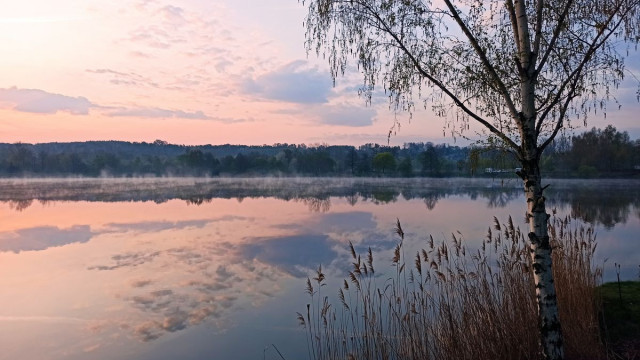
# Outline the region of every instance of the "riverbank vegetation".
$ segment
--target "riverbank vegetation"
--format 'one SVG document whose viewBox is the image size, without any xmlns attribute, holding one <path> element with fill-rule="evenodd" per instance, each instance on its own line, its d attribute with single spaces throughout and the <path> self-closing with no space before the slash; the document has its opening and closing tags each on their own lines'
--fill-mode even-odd
<svg viewBox="0 0 640 360">
<path fill-rule="evenodd" d="M 392 258 L 393 274 L 379 274 L 371 248 L 360 255 L 351 244 L 352 267 L 337 294 L 325 288 L 325 276 L 321 267 L 307 285 L 310 302 L 306 310 L 298 314 L 299 323 L 306 329 L 310 359 L 541 359 L 540 334 L 537 324 L 535 291 L 532 277 L 530 252 L 525 236 L 510 219 L 504 223 L 495 222 L 478 248 L 468 245 L 460 234 L 452 234 L 451 239 L 438 242 L 431 237 L 426 239 L 424 248 L 409 254 L 401 224 L 397 225 L 398 243 Z M 559 311 L 563 328 L 566 359 L 592 359 L 623 358 L 616 322 L 619 308 L 610 306 L 611 294 L 618 296 L 617 290 L 611 292 L 609 284 L 599 288 L 603 271 L 593 263 L 596 246 L 594 229 L 575 219 L 552 217 L 549 230 L 553 247 L 554 275 L 557 290 Z M 629 296 L 637 295 L 638 289 L 631 286 L 623 291 Z M 603 314 L 603 301 L 608 312 Z"/>
<path fill-rule="evenodd" d="M 154 177 L 163 176 L 298 176 L 455 177 L 483 176 L 488 177 L 513 177 L 519 163 L 508 153 L 498 148 L 471 146 L 465 147 L 428 143 L 406 143 L 402 147 L 368 144 L 357 147 L 349 146 L 279 144 L 258 146 L 238 145 L 212 145 L 194 146 L 174 145 L 158 140 L 151 143 L 135 143 L 115 141 L 98 141 L 67 143 L 23 144 L 0 144 L 0 177 L 84 176 L 88 177 L 111 176 L 121 177 L 138 176 Z M 573 137 L 558 140 L 548 147 L 541 161 L 543 171 L 553 177 L 640 177 L 640 140 L 632 141 L 626 132 L 620 132 L 610 126 L 603 130 L 595 129 Z"/>
<path fill-rule="evenodd" d="M 604 332 L 607 339 L 609 339 L 609 345 L 614 355 L 614 359 L 636 359 L 640 358 L 640 281 L 620 281 L 603 284 L 599 289 L 599 294 L 601 297 L 603 306 Z M 638 276 L 640 279 L 640 272 Z"/>
</svg>

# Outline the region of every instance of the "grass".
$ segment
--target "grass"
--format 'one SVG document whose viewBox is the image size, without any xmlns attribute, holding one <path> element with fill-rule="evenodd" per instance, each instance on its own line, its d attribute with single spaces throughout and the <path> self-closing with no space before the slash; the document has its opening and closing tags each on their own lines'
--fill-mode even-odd
<svg viewBox="0 0 640 360">
<path fill-rule="evenodd" d="M 611 352 L 614 359 L 640 359 L 640 282 L 636 281 L 623 281 L 606 283 L 599 287 L 603 307 L 604 329 L 608 342 L 611 346 Z"/>
<path fill-rule="evenodd" d="M 351 243 L 352 268 L 337 295 L 336 306 L 328 296 L 324 296 L 325 275 L 320 267 L 313 279 L 307 279 L 307 291 L 310 301 L 305 312 L 298 314 L 298 320 L 306 330 L 310 359 L 541 359 L 535 292 L 530 269 L 530 253 L 524 234 L 509 220 L 501 224 L 496 218 L 478 249 L 469 248 L 460 234 L 453 234 L 451 239 L 437 242 L 430 236 L 421 251 L 405 257 L 404 231 L 398 221 L 397 227 L 398 243 L 393 254 L 393 273 L 385 275 L 376 273 L 371 248 L 364 254 L 358 254 Z M 566 359 L 605 359 L 606 351 L 600 331 L 598 317 L 600 306 L 597 290 L 602 271 L 592 265 L 596 244 L 593 229 L 568 218 L 553 218 L 550 222 L 550 235 L 554 251 L 554 273 L 558 296 L 559 310 L 565 338 Z"/>
</svg>

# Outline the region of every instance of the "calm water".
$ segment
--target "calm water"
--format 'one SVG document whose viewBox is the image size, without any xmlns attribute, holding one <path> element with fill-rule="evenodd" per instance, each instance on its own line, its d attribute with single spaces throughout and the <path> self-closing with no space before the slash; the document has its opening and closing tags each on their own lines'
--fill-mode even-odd
<svg viewBox="0 0 640 360">
<path fill-rule="evenodd" d="M 0 359 L 280 359 L 271 344 L 275 344 L 288 360 L 303 358 L 307 351 L 305 339 L 295 320 L 295 312 L 306 310 L 305 277 L 321 263 L 331 279 L 339 279 L 349 265 L 346 246 L 350 240 L 360 249 L 372 246 L 379 263 L 386 263 L 397 240 L 393 233 L 396 217 L 401 220 L 409 241 L 417 244 L 430 234 L 441 240 L 458 229 L 471 246 L 484 236 L 494 216 L 505 221 L 509 215 L 524 227 L 524 202 L 519 182 L 494 180 L 349 180 L 305 179 L 295 180 L 78 180 L 0 181 Z M 548 193 L 548 206 L 596 224 L 599 241 L 597 259 L 605 264 L 605 280 L 616 278 L 612 263 L 622 263 L 622 278 L 637 279 L 640 262 L 640 181 L 553 181 Z M 337 289 L 328 286 L 326 292 L 333 295 Z"/>
</svg>

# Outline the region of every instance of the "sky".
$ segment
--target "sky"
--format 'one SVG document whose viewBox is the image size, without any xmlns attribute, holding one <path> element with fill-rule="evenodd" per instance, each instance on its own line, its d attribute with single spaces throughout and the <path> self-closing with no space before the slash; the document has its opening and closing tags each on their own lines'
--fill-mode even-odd
<svg viewBox="0 0 640 360">
<path fill-rule="evenodd" d="M 357 91 L 361 79 L 355 71 L 333 83 L 325 60 L 305 51 L 303 22 L 306 9 L 295 0 L 39 0 L 17 1 L 6 1 L 0 17 L 0 142 L 58 142 L 96 140 L 154 141 L 158 139 L 178 144 L 272 144 L 276 143 L 343 144 L 388 143 L 398 145 L 411 141 L 454 142 L 444 120 L 425 110 L 416 112 L 410 120 L 406 114 L 393 112 L 386 101 L 376 101 L 369 107 Z M 640 110 L 633 83 L 625 82 L 618 94 L 623 109 L 610 112 L 605 120 L 600 114 L 589 119 L 588 127 L 603 127 L 610 123 L 630 134 L 632 138 L 640 138 L 640 125 L 635 114 Z M 635 54 L 627 66 L 638 74 L 640 57 Z M 396 118 L 401 124 L 388 139 Z"/>
</svg>

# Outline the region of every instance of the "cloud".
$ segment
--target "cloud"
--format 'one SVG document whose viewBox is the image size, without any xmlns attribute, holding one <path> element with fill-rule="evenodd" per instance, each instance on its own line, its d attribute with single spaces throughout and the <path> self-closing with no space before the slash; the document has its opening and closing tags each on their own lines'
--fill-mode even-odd
<svg viewBox="0 0 640 360">
<path fill-rule="evenodd" d="M 179 74 L 172 74 L 173 78 L 165 78 L 164 81 L 159 81 L 157 77 L 148 77 L 132 71 L 121 71 L 105 68 L 100 68 L 96 69 L 85 69 L 87 73 L 94 74 L 108 78 L 109 83 L 113 85 L 132 88 L 139 88 L 146 89 L 150 88 L 180 92 L 197 92 L 199 88 L 203 91 L 218 90 L 224 87 L 221 83 L 217 83 L 205 72 L 199 72 Z M 133 57 L 152 58 L 150 54 L 138 51 L 130 52 Z M 232 62 L 228 62 L 226 66 L 232 64 Z"/>
<path fill-rule="evenodd" d="M 337 105 L 335 106 L 322 107 L 319 111 L 320 119 L 321 123 L 328 125 L 338 125 L 354 127 L 361 127 L 373 125 L 373 121 L 376 115 L 376 111 L 374 109 L 348 105 Z"/>
<path fill-rule="evenodd" d="M 156 339 L 162 336 L 162 332 L 158 331 L 158 327 L 156 323 L 152 321 L 149 321 L 139 325 L 135 328 L 134 333 L 140 340 L 144 342 L 148 342 Z"/>
<path fill-rule="evenodd" d="M 201 18 L 197 13 L 184 8 L 172 5 L 162 5 L 156 2 L 147 2 L 135 8 L 147 17 L 147 25 L 142 25 L 135 29 L 129 32 L 128 36 L 123 40 L 158 50 L 165 50 L 170 49 L 179 44 L 191 44 L 198 41 L 201 38 L 200 33 L 211 34 L 205 30 L 221 31 L 216 28 L 207 28 L 208 23 Z"/>
<path fill-rule="evenodd" d="M 178 248 L 174 249 L 171 249 L 167 251 L 176 258 L 175 259 L 183 263 L 191 265 L 205 263 L 209 260 L 200 253 L 188 250 L 187 248 Z"/>
<path fill-rule="evenodd" d="M 133 223 L 112 223 L 106 224 L 107 231 L 122 232 L 131 231 L 147 233 L 154 233 L 171 229 L 178 230 L 188 228 L 201 228 L 207 225 L 207 224 L 213 220 L 203 219 L 205 220 L 194 220 L 173 222 L 171 221 L 149 221 Z"/>
<path fill-rule="evenodd" d="M 248 122 L 254 122 L 258 121 L 256 119 L 252 117 L 246 118 L 241 118 L 221 117 L 212 117 L 211 119 L 215 121 L 227 124 L 243 123 Z"/>
<path fill-rule="evenodd" d="M 6 233 L 0 234 L 0 252 L 5 251 L 11 251 L 17 253 L 21 251 L 33 251 L 44 250 L 51 247 L 57 247 L 75 243 L 84 243 L 90 240 L 94 234 L 88 225 L 77 225 L 66 229 L 62 229 L 52 226 L 47 226 L 21 229 L 11 233 Z"/>
<path fill-rule="evenodd" d="M 135 280 L 131 282 L 131 286 L 134 288 L 141 288 L 150 285 L 152 282 L 152 280 L 148 279 L 144 279 L 140 280 Z"/>
<path fill-rule="evenodd" d="M 112 117 L 128 117 L 151 118 L 172 118 L 189 119 L 210 120 L 214 119 L 200 111 L 191 112 L 180 110 L 172 110 L 152 107 L 150 108 L 122 108 L 108 112 L 106 115 Z"/>
<path fill-rule="evenodd" d="M 189 319 L 189 315 L 186 311 L 177 310 L 170 314 L 163 320 L 161 327 L 164 330 L 170 332 L 174 332 L 185 329 L 187 327 Z"/>
<path fill-rule="evenodd" d="M 114 255 L 110 258 L 115 262 L 111 265 L 101 265 L 91 266 L 86 269 L 90 270 L 97 270 L 101 271 L 110 270 L 115 270 L 120 268 L 133 267 L 139 266 L 153 261 L 156 257 L 160 255 L 159 251 L 154 252 L 150 253 L 139 252 L 135 253 L 127 253 Z"/>
<path fill-rule="evenodd" d="M 135 4 L 135 7 L 139 9 L 141 11 L 145 9 L 148 6 L 152 4 L 155 4 L 159 1 L 155 0 L 142 0 Z"/>
<path fill-rule="evenodd" d="M 131 51 L 129 54 L 133 57 L 147 59 L 149 59 L 153 57 L 147 53 L 140 51 Z"/>
<path fill-rule="evenodd" d="M 88 353 L 93 352 L 97 350 L 101 347 L 101 344 L 94 344 L 96 345 L 88 346 L 83 348 L 83 352 Z"/>
<path fill-rule="evenodd" d="M 160 49 L 169 49 L 174 44 L 181 43 L 185 41 L 184 39 L 173 36 L 160 26 L 152 25 L 153 26 L 140 27 L 130 33 L 128 40 L 131 42 L 145 45 L 151 48 Z"/>
<path fill-rule="evenodd" d="M 155 340 L 168 333 L 181 331 L 192 325 L 197 325 L 210 318 L 218 318 L 222 316 L 224 310 L 232 308 L 235 302 L 238 298 L 231 296 L 221 296 L 208 298 L 201 302 L 194 299 L 190 302 L 186 299 L 169 294 L 160 304 L 153 304 L 164 296 L 151 297 L 144 300 L 151 303 L 136 303 L 135 306 L 141 305 L 140 309 L 147 312 L 149 317 L 153 319 L 134 327 L 134 334 L 140 341 L 147 342 Z M 180 303 L 185 309 L 180 308 Z"/>
<path fill-rule="evenodd" d="M 50 93 L 39 89 L 21 89 L 14 87 L 6 89 L 0 89 L 0 102 L 8 103 L 12 105 L 14 110 L 23 112 L 49 114 L 54 114 L 58 112 L 67 112 L 76 115 L 88 115 L 90 108 L 97 106 L 84 97 L 72 97 L 59 94 Z"/>
<path fill-rule="evenodd" d="M 377 224 L 374 218 L 373 213 L 360 211 L 354 211 L 350 212 L 344 212 L 340 213 L 324 214 L 321 216 L 317 216 L 317 222 L 312 226 L 319 231 L 327 231 L 343 233 L 360 231 L 364 229 L 376 228 Z"/>
<path fill-rule="evenodd" d="M 158 88 L 160 84 L 148 78 L 133 72 L 123 72 L 110 69 L 102 68 L 100 69 L 87 69 L 86 72 L 94 74 L 103 75 L 107 75 L 111 76 L 110 83 L 116 85 L 124 85 L 145 87 L 149 87 Z"/>
<path fill-rule="evenodd" d="M 93 103 L 84 97 L 72 97 L 64 95 L 51 93 L 37 89 L 21 89 L 13 87 L 6 89 L 0 89 L 0 104 L 5 103 L 12 105 L 12 109 L 21 112 L 49 114 L 54 114 L 58 112 L 67 112 L 73 115 L 88 115 L 90 109 L 96 109 L 105 110 L 107 116 L 114 117 L 164 118 L 215 120 L 226 123 L 243 122 L 249 120 L 221 118 L 213 118 L 207 115 L 202 110 L 194 111 L 174 110 L 152 107 L 122 107 L 116 108 Z M 96 70 L 86 70 L 89 72 L 103 74 L 110 74 L 115 77 L 110 81 L 115 84 L 156 86 L 158 85 L 141 76 L 133 73 L 128 74 L 107 69 L 100 69 Z"/>
<path fill-rule="evenodd" d="M 136 326 L 131 326 L 135 337 L 144 342 L 148 342 L 159 338 L 167 333 L 176 332 L 186 329 L 190 326 L 199 324 L 209 319 L 218 319 L 228 315 L 235 307 L 237 302 L 242 299 L 233 294 L 238 292 L 232 287 L 242 281 L 234 271 L 230 269 L 231 265 L 225 266 L 220 265 L 212 272 L 208 267 L 199 269 L 196 273 L 202 275 L 201 279 L 193 278 L 180 285 L 170 283 L 164 285 L 146 280 L 142 281 L 143 286 L 139 286 L 140 280 L 132 283 L 131 290 L 134 294 L 123 298 L 136 309 L 145 313 L 144 318 L 148 320 Z M 256 294 L 262 297 L 266 296 L 257 288 Z"/>
<path fill-rule="evenodd" d="M 321 73 L 316 69 L 311 69 L 305 68 L 306 61 L 294 61 L 274 71 L 255 78 L 245 80 L 243 86 L 243 91 L 248 94 L 252 95 L 265 99 L 276 100 L 303 104 L 326 103 L 331 92 L 332 88 L 332 82 L 328 75 Z"/>
<path fill-rule="evenodd" d="M 223 73 L 226 71 L 227 67 L 233 65 L 233 62 L 228 59 L 224 58 L 219 58 L 216 62 L 214 66 L 214 67 L 218 73 Z"/>
<path fill-rule="evenodd" d="M 163 7 L 160 11 L 166 20 L 172 23 L 177 24 L 182 24 L 186 23 L 186 19 L 184 17 L 184 9 L 172 5 L 168 5 Z"/>
<path fill-rule="evenodd" d="M 337 253 L 333 248 L 338 242 L 324 235 L 301 234 L 301 235 L 264 239 L 255 239 L 243 247 L 242 252 L 245 258 L 250 259 L 256 259 L 262 262 L 276 267 L 296 277 L 305 277 L 308 269 L 312 268 L 320 264 L 329 264 L 337 257 Z"/>
<path fill-rule="evenodd" d="M 355 127 L 364 127 L 371 126 L 376 118 L 377 114 L 377 110 L 371 107 L 346 104 L 331 104 L 305 104 L 305 105 L 287 109 L 279 109 L 276 113 L 289 115 L 293 115 L 301 117 L 309 117 L 316 122 L 325 125 Z M 370 135 L 366 135 L 365 142 L 371 142 Z M 345 139 L 350 140 L 352 136 L 341 134 Z M 325 136 L 321 141 L 325 141 L 329 136 Z"/>
<path fill-rule="evenodd" d="M 86 322 L 86 319 L 72 317 L 56 316 L 0 316 L 0 322 L 6 321 L 9 322 L 28 322 L 51 323 L 71 323 L 69 324 L 78 323 L 82 323 Z"/>
</svg>

